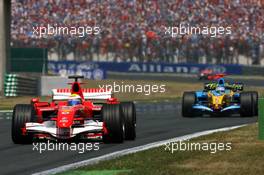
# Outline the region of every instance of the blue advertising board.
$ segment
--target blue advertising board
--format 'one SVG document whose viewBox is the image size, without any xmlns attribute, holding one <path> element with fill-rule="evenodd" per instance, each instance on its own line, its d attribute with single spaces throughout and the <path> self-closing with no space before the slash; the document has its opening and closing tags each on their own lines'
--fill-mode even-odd
<svg viewBox="0 0 264 175">
<path fill-rule="evenodd" d="M 66 61 L 50 61 L 48 67 L 49 71 L 57 73 L 61 72 L 61 70 L 67 71 L 68 73 L 81 72 L 89 74 L 93 70 L 100 70 L 103 72 L 107 71 L 131 73 L 178 73 L 195 74 L 199 73 L 202 69 L 213 69 L 214 72 L 221 73 L 236 75 L 242 74 L 242 67 L 239 65 L 217 64 L 219 65 L 201 64 L 191 64 L 181 63 L 177 64 L 159 63 L 149 63 L 127 62 L 123 62 L 119 63 L 113 62 L 88 62 Z"/>
<path fill-rule="evenodd" d="M 105 70 L 100 68 L 94 64 L 92 63 L 86 62 L 68 61 L 49 61 L 48 64 L 48 72 L 52 74 L 55 74 L 63 76 L 74 75 L 83 75 L 85 78 L 90 79 L 97 80 L 101 80 L 106 78 L 106 74 Z"/>
<path fill-rule="evenodd" d="M 116 63 L 102 62 L 98 62 L 94 64 L 96 64 L 101 68 L 107 71 L 123 72 L 144 73 L 177 73 L 196 74 L 200 72 L 200 71 L 204 69 L 209 68 L 214 70 L 214 72 L 230 74 L 241 74 L 242 72 L 242 67 L 239 65 L 226 65 L 222 64 L 217 65 L 201 64 L 177 64 L 157 63 L 127 63 Z"/>
</svg>

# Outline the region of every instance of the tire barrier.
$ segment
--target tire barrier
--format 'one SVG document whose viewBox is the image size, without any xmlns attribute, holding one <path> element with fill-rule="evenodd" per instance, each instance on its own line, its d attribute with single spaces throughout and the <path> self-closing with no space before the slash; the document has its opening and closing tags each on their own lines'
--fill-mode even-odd
<svg viewBox="0 0 264 175">
<path fill-rule="evenodd" d="M 12 74 L 7 74 L 5 75 L 4 88 L 4 95 L 7 97 L 26 96 L 34 96 L 38 94 L 38 79 L 34 77 L 24 76 L 26 75 Z"/>
</svg>

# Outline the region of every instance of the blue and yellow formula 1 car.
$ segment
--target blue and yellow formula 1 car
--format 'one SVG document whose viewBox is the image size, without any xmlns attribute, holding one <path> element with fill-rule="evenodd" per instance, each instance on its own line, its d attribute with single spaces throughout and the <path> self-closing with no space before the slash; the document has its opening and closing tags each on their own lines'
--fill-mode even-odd
<svg viewBox="0 0 264 175">
<path fill-rule="evenodd" d="M 258 93 L 253 91 L 247 92 L 243 92 L 243 84 L 239 83 L 230 84 L 225 82 L 224 78 L 222 77 L 215 82 L 209 83 L 205 83 L 204 90 L 200 91 L 192 92 L 184 92 L 182 100 L 182 115 L 185 117 L 191 117 L 200 116 L 204 114 L 215 115 L 220 115 L 239 114 L 244 117 L 258 116 Z"/>
</svg>

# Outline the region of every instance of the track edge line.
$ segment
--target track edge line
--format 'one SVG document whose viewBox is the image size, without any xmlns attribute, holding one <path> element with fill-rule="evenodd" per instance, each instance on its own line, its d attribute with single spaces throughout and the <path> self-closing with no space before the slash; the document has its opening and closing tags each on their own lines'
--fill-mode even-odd
<svg viewBox="0 0 264 175">
<path fill-rule="evenodd" d="M 167 143 L 171 142 L 175 142 L 187 140 L 215 133 L 219 132 L 228 131 L 243 127 L 248 125 L 250 124 L 242 124 L 244 125 L 239 125 L 228 127 L 203 131 L 198 132 L 177 137 L 170 139 L 155 142 L 135 147 L 109 153 L 101 156 L 81 161 L 61 166 L 51 169 L 31 174 L 34 175 L 44 175 L 55 174 L 63 172 L 70 170 L 79 168 L 84 166 L 91 165 L 98 163 L 102 161 L 108 160 L 120 157 L 126 155 L 138 152 L 143 151 L 154 148 L 159 147 Z"/>
</svg>

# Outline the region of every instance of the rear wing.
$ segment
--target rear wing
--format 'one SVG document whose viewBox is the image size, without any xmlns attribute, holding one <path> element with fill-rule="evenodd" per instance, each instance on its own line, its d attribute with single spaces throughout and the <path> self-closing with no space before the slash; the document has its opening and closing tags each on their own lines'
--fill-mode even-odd
<svg viewBox="0 0 264 175">
<path fill-rule="evenodd" d="M 113 97 L 113 94 L 111 90 L 102 89 L 98 88 L 89 88 L 85 89 L 82 89 L 83 95 L 85 100 L 104 100 Z M 68 100 L 71 94 L 71 89 L 53 89 L 52 92 L 52 100 L 56 101 L 57 100 Z"/>
<path fill-rule="evenodd" d="M 244 85 L 241 83 L 232 83 L 234 84 L 225 83 L 224 86 L 226 89 L 230 89 L 234 91 L 243 91 Z M 218 83 L 205 83 L 204 86 L 204 90 L 215 90 L 218 85 Z"/>
</svg>

